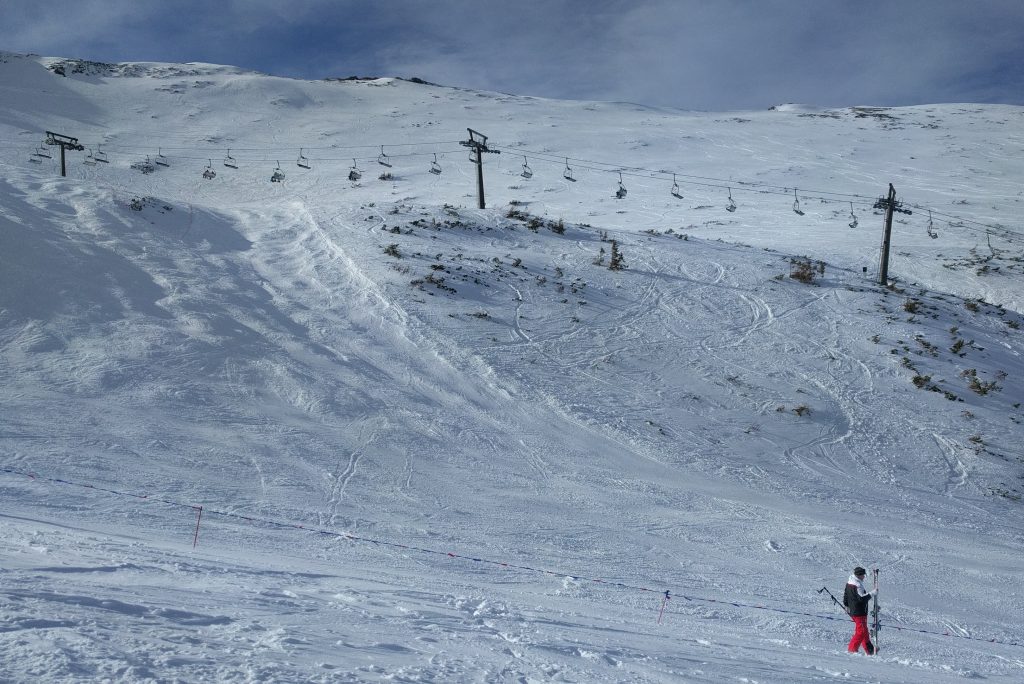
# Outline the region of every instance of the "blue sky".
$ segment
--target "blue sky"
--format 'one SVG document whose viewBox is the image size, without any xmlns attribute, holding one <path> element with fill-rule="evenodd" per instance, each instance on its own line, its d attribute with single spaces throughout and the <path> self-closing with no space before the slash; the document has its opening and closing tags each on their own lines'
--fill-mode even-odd
<svg viewBox="0 0 1024 684">
<path fill-rule="evenodd" d="M 977 102 L 1024 104 L 1024 0 L 276 0 L 75 0 L 0 0 L 0 49 L 108 61 L 198 61 L 230 64 L 283 76 L 314 79 L 333 76 L 370 75 L 417 76 L 440 84 L 555 98 L 610 100 L 705 110 L 758 109 L 789 101 L 828 106 Z"/>
</svg>

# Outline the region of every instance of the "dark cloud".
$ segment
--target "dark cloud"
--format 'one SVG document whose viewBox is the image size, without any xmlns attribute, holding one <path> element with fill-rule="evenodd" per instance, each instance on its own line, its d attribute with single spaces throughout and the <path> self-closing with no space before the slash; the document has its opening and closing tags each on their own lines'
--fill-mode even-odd
<svg viewBox="0 0 1024 684">
<path fill-rule="evenodd" d="M 7 0 L 0 7 L 0 48 L 108 61 L 201 61 L 230 64 L 280 75 L 308 78 L 355 75 L 404 75 L 453 85 L 551 97 L 629 101 L 697 109 L 760 108 L 787 100 L 826 105 L 874 104 L 889 105 L 960 101 L 1024 103 L 1024 3 L 1019 0 L 740 0 L 450 0 L 305 0 L 157 1 L 79 0 L 75 2 Z"/>
</svg>

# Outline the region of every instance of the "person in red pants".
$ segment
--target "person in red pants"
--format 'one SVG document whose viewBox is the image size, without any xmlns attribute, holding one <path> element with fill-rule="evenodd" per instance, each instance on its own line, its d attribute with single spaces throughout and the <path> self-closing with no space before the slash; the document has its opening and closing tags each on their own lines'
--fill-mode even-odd
<svg viewBox="0 0 1024 684">
<path fill-rule="evenodd" d="M 846 584 L 843 603 L 855 625 L 855 630 L 848 646 L 848 652 L 857 653 L 862 646 L 868 655 L 874 655 L 874 645 L 871 643 L 867 623 L 869 601 L 876 596 L 877 590 L 868 591 L 864 585 L 866 570 L 858 565 Z"/>
</svg>

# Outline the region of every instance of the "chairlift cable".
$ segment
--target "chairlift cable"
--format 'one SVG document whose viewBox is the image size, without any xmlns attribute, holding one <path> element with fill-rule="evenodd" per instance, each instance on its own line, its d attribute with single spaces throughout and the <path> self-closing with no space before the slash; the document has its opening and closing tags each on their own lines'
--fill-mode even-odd
<svg viewBox="0 0 1024 684">
<path fill-rule="evenodd" d="M 652 179 L 663 179 L 669 176 L 671 172 L 648 169 L 641 167 L 615 167 L 610 163 L 562 156 L 554 157 L 549 153 L 525 150 L 524 148 L 495 148 L 514 153 L 527 152 L 538 160 L 550 163 L 576 162 L 575 168 L 605 173 L 612 172 L 634 177 Z M 688 174 L 674 174 L 683 177 L 682 183 L 707 188 L 728 189 L 730 196 L 733 185 L 738 184 L 740 189 L 763 194 L 789 195 L 793 190 L 785 186 L 747 181 L 728 181 L 724 179 Z M 863 206 L 873 206 L 878 198 L 868 195 L 821 190 L 806 190 L 803 197 L 829 203 L 847 202 L 859 204 Z M 950 218 L 945 222 L 954 225 L 958 222 L 971 224 L 992 230 L 999 231 L 1015 238 L 1023 238 L 1024 234 L 1012 230 L 1003 226 L 993 225 L 940 212 L 935 213 Z M 920 205 L 906 204 L 906 206 L 922 210 L 928 209 Z"/>
<path fill-rule="evenodd" d="M 376 144 L 350 145 L 308 145 L 302 144 L 280 145 L 272 147 L 232 147 L 231 149 L 237 152 L 261 152 L 269 154 L 277 154 L 287 150 L 293 150 L 300 147 L 304 150 L 344 150 L 367 149 L 379 149 L 383 147 L 413 147 L 451 145 L 459 144 L 459 140 L 450 140 L 446 141 L 434 141 Z M 152 147 L 145 145 L 131 145 L 106 142 L 108 148 L 120 150 L 126 152 L 143 152 Z M 203 145 L 173 146 L 166 146 L 169 151 L 203 151 L 218 147 L 214 142 Z M 2 141 L 14 144 L 23 141 Z"/>
<path fill-rule="evenodd" d="M 576 162 L 578 167 L 596 171 L 615 172 L 622 170 L 627 175 L 655 178 L 666 178 L 670 175 L 677 175 L 681 178 L 712 182 L 708 183 L 696 183 L 684 179 L 685 183 L 715 187 L 729 187 L 729 183 L 749 188 L 764 188 L 776 190 L 776 194 L 790 194 L 791 188 L 786 186 L 749 181 L 730 181 L 720 178 L 657 170 L 636 166 L 629 166 L 579 158 L 566 157 L 562 155 L 556 156 L 549 153 L 521 148 L 495 148 L 520 155 L 524 153 L 548 162 L 561 164 L 563 160 Z M 859 199 L 874 202 L 876 197 L 852 193 L 841 193 L 832 191 L 805 189 L 805 196 L 816 194 Z M 826 197 L 816 198 L 837 201 Z"/>
<path fill-rule="evenodd" d="M 506 151 L 522 154 L 524 152 L 544 162 L 563 164 L 567 167 L 573 162 L 572 168 L 601 172 L 617 172 L 627 176 L 651 179 L 667 179 L 670 174 L 675 185 L 680 182 L 699 187 L 723 189 L 737 185 L 739 189 L 768 194 L 789 194 L 790 189 L 780 185 L 749 181 L 729 181 L 720 178 L 637 167 L 627 167 L 606 162 L 561 156 L 555 157 L 549 153 L 518 148 L 505 148 Z M 995 231 L 1011 239 L 1024 239 L 1024 234 L 1000 224 L 991 224 L 931 209 L 935 221 L 974 232 Z M 460 140 L 376 144 L 313 146 L 300 148 L 300 152 L 306 149 L 328 152 L 333 150 L 380 149 L 383 153 L 383 147 L 416 147 L 460 144 Z M 805 190 L 804 197 L 826 202 L 847 202 L 860 204 L 873 203 L 877 198 L 868 195 L 821 190 Z M 264 153 L 262 158 L 246 156 L 232 159 L 238 163 L 251 163 L 264 162 L 281 151 L 282 147 L 243 147 L 230 149 L 236 152 Z M 96 144 L 93 157 L 96 162 L 109 163 L 106 152 L 101 149 L 104 144 L 110 149 L 126 153 L 141 152 L 152 147 L 116 144 L 109 142 Z M 168 146 L 168 151 L 208 152 L 213 145 Z M 420 156 L 424 154 L 437 154 L 433 151 L 423 152 L 411 151 L 403 154 L 385 155 L 389 158 Z M 345 161 L 344 157 L 307 157 L 311 161 L 324 162 Z M 196 156 L 185 154 L 172 157 L 187 161 L 200 161 L 209 155 Z M 38 157 L 53 159 L 44 146 L 41 154 L 32 153 L 30 161 L 38 162 Z M 929 207 L 918 204 L 905 203 L 906 207 L 929 212 Z M 192 141 L 196 138 L 175 137 L 162 140 L 183 140 Z M 159 146 L 157 159 L 168 159 Z M 458 152 L 462 150 L 445 150 L 441 153 Z M 210 138 L 221 134 L 210 132 Z M 21 140 L 9 142 L 21 144 Z"/>
</svg>

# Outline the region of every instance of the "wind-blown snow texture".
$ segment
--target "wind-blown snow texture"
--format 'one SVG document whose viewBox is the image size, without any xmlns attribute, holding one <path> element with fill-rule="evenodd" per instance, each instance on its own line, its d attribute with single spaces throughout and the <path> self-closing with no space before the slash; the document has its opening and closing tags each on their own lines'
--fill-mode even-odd
<svg viewBox="0 0 1024 684">
<path fill-rule="evenodd" d="M 797 107 L 737 114 L 690 113 L 619 104 L 557 102 L 391 80 L 300 82 L 208 65 L 98 65 L 2 54 L 0 60 L 0 464 L 0 484 L 0 679 L 7 681 L 203 681 L 950 682 L 966 677 L 1013 683 L 1024 677 L 1024 648 L 980 640 L 1016 641 L 1024 631 L 1020 567 L 1022 549 L 1022 202 L 1024 108 L 969 105 L 821 111 Z M 808 189 L 797 217 L 790 196 L 761 193 L 744 181 L 878 197 L 892 181 L 902 200 L 1007 230 L 936 222 L 929 237 L 927 212 L 896 216 L 890 290 L 875 284 L 882 216 L 861 204 L 852 230 L 847 203 L 823 203 Z M 845 654 L 852 625 L 815 590 L 837 590 L 855 565 L 881 567 L 884 623 L 977 640 L 884 629 L 878 658 Z M 471 126 L 504 151 L 485 158 L 489 210 L 476 210 L 475 169 L 458 143 Z M 671 181 L 630 175 L 631 166 L 729 180 L 739 210 L 727 213 L 725 189 L 680 182 L 683 199 L 669 195 Z M 69 153 L 69 176 L 60 179 L 56 158 L 29 160 L 46 130 L 77 136 L 90 150 Z M 613 199 L 619 176 L 576 162 L 576 183 L 563 178 L 564 165 L 516 155 L 517 148 L 623 166 L 627 198 Z M 52 478 L 206 508 L 194 550 L 195 510 L 52 482 Z M 228 517 L 223 512 L 415 547 L 404 549 Z M 789 277 L 798 256 L 825 263 L 809 285 Z M 626 258 L 625 271 L 594 264 L 613 238 Z M 130 165 L 161 153 L 169 164 L 144 175 Z M 759 605 L 792 613 L 686 600 L 679 595 Z M 549 570 L 550 574 L 449 557 L 445 553 Z M 657 623 L 664 589 L 676 594 Z M 286 181 L 268 182 L 279 160 Z M 295 166 L 300 146 L 313 168 Z M 353 156 L 364 175 L 348 181 Z M 394 166 L 377 165 L 380 144 Z M 221 164 L 230 147 L 239 169 Z M 101 152 L 111 163 L 82 164 Z M 443 173 L 428 173 L 435 152 Z"/>
</svg>

